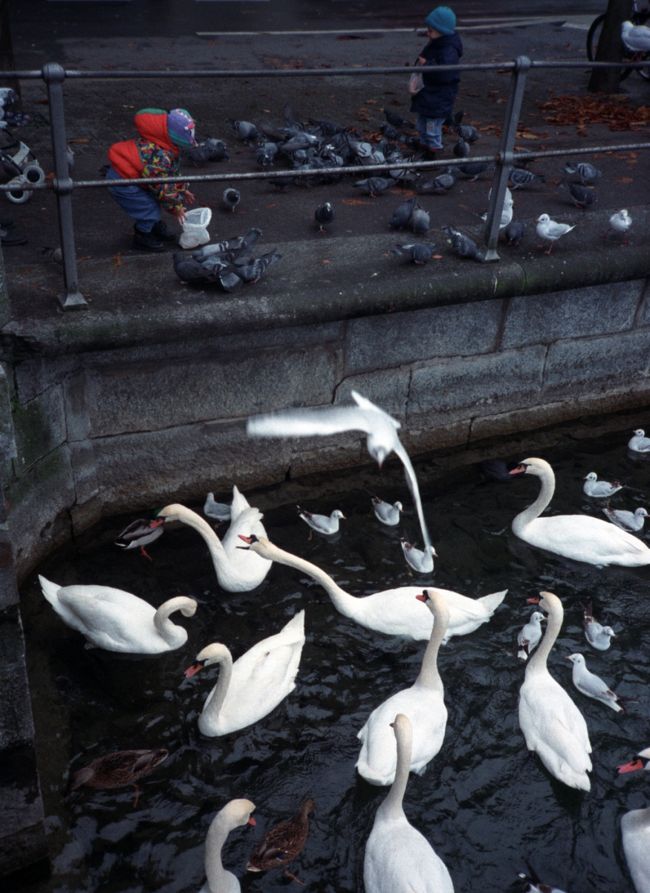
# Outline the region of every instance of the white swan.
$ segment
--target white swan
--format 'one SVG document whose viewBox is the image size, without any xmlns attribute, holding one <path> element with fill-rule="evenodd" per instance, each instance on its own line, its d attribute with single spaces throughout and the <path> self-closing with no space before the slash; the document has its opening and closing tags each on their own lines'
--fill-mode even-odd
<svg viewBox="0 0 650 893">
<path fill-rule="evenodd" d="M 650 893 L 650 807 L 642 809 L 632 810 L 622 816 L 621 821 L 621 828 L 623 848 L 627 865 L 635 885 L 636 893 Z M 618 774 L 628 773 L 639 770 L 650 770 L 650 746 L 638 753 L 636 759 L 618 767 Z"/>
<path fill-rule="evenodd" d="M 216 643 L 206 646 L 197 656 L 195 663 L 184 672 L 188 679 L 205 667 L 215 663 L 221 664 L 219 679 L 206 700 L 198 722 L 201 733 L 211 737 L 224 735 L 251 725 L 271 712 L 295 687 L 295 680 L 305 639 L 304 626 L 304 610 L 300 610 L 277 634 L 259 641 L 233 663 L 231 652 L 224 644 Z"/>
<path fill-rule="evenodd" d="M 512 528 L 515 535 L 532 545 L 571 559 L 605 567 L 611 564 L 627 566 L 640 566 L 650 564 L 650 550 L 646 544 L 631 534 L 605 521 L 586 515 L 561 515 L 545 517 L 539 517 L 552 499 L 555 487 L 555 476 L 549 463 L 539 458 L 528 458 L 509 473 L 514 475 L 529 474 L 541 479 L 541 490 L 536 500 L 513 519 Z"/>
<path fill-rule="evenodd" d="M 551 592 L 542 592 L 539 604 L 548 614 L 547 626 L 543 639 L 526 666 L 525 679 L 520 689 L 519 704 L 519 721 L 528 749 L 536 752 L 549 772 L 566 785 L 583 790 L 590 790 L 590 780 L 587 773 L 592 767 L 590 758 L 591 748 L 586 723 L 581 713 L 565 690 L 551 676 L 547 667 L 547 658 L 560 631 L 563 619 L 563 608 L 560 599 Z"/>
<path fill-rule="evenodd" d="M 449 614 L 445 598 L 434 590 L 427 596 L 417 596 L 425 600 L 434 618 L 434 625 L 423 658 L 420 672 L 413 685 L 392 695 L 374 710 L 357 736 L 363 742 L 356 766 L 360 775 L 372 784 L 387 785 L 394 781 L 396 769 L 396 753 L 393 734 L 390 729 L 390 720 L 398 713 L 405 713 L 411 721 L 413 739 L 409 770 L 422 774 L 430 760 L 438 753 L 443 743 L 447 721 L 447 711 L 444 701 L 444 689 L 437 665 L 438 652 L 448 626 Z"/>
<path fill-rule="evenodd" d="M 185 617 L 194 616 L 197 606 L 196 600 L 181 595 L 167 600 L 157 610 L 147 602 L 135 595 L 115 588 L 95 585 L 73 585 L 62 587 L 39 575 L 39 580 L 43 594 L 66 624 L 82 633 L 92 644 L 109 651 L 138 654 L 155 654 L 177 649 L 187 642 L 187 630 L 171 622 L 170 615 L 179 609 Z"/>
<path fill-rule="evenodd" d="M 239 881 L 234 874 L 224 869 L 221 856 L 223 846 L 230 832 L 239 826 L 250 825 L 255 826 L 255 820 L 251 815 L 255 808 L 255 804 L 251 801 L 246 799 L 236 799 L 230 801 L 220 810 L 211 822 L 206 839 L 205 852 L 205 864 L 206 882 L 198 893 L 240 893 L 241 887 Z"/>
<path fill-rule="evenodd" d="M 394 782 L 387 796 L 378 808 L 372 829 L 367 842 L 364 858 L 364 885 L 366 893 L 449 893 L 454 891 L 452 880 L 445 865 L 422 834 L 409 823 L 403 811 L 403 799 L 407 784 L 411 759 L 412 733 L 410 721 L 406 715 L 398 714 L 392 723 L 397 744 L 397 769 Z"/>
<path fill-rule="evenodd" d="M 181 504 L 170 504 L 160 510 L 157 515 L 167 522 L 178 521 L 196 530 L 204 540 L 209 550 L 220 587 L 230 592 L 240 592 L 252 590 L 263 582 L 271 566 L 271 562 L 260 557 L 237 548 L 240 543 L 239 534 L 251 534 L 266 535 L 265 529 L 261 521 L 262 515 L 257 508 L 248 507 L 235 514 L 235 509 L 230 506 L 233 513 L 230 526 L 221 541 L 210 525 L 196 513 Z"/>
<path fill-rule="evenodd" d="M 382 591 L 363 597 L 356 597 L 346 592 L 321 568 L 293 554 L 276 547 L 266 537 L 239 537 L 249 544 L 250 549 L 260 555 L 303 572 L 323 586 L 335 607 L 340 613 L 367 628 L 384 634 L 408 637 L 417 640 L 429 640 L 433 625 L 433 617 L 430 611 L 414 597 L 422 593 L 422 587 L 408 586 Z M 449 624 L 444 642 L 451 637 L 471 633 L 490 619 L 507 594 L 506 590 L 474 599 L 452 591 L 436 588 L 445 598 L 449 611 Z"/>
</svg>

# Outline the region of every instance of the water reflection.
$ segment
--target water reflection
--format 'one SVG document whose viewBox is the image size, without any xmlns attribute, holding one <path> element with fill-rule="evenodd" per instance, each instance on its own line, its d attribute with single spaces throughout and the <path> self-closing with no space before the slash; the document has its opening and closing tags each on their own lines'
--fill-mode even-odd
<svg viewBox="0 0 650 893">
<path fill-rule="evenodd" d="M 302 798 L 312 795 L 317 805 L 305 850 L 291 867 L 309 889 L 333 893 L 362 891 L 363 849 L 384 790 L 367 785 L 354 771 L 360 745 L 356 736 L 374 706 L 416 678 L 425 644 L 375 634 L 338 614 L 324 591 L 311 580 L 286 567 L 274 565 L 266 581 L 252 593 L 219 591 L 206 547 L 191 529 L 170 530 L 150 547 L 153 562 L 116 550 L 112 542 L 127 518 L 98 529 L 83 545 L 52 557 L 40 572 L 61 584 L 94 582 L 131 591 L 157 605 L 179 593 L 196 599 L 200 606 L 193 620 L 180 619 L 190 638 L 181 650 L 150 658 L 136 658 L 85 649 L 80 635 L 65 627 L 42 597 L 36 581 L 24 591 L 24 612 L 42 778 L 54 863 L 54 875 L 37 892 L 176 893 L 198 890 L 203 882 L 203 846 L 209 822 L 229 798 L 246 797 L 256 802 L 257 829 L 237 829 L 224 848 L 224 865 L 241 878 L 243 891 L 287 890 L 282 872 L 243 875 L 249 854 L 268 828 L 295 812 Z M 444 746 L 421 777 L 411 775 L 404 803 L 409 820 L 426 835 L 448 867 L 457 891 L 506 891 L 528 859 L 542 878 L 574 893 L 630 893 L 620 840 L 620 815 L 648 803 L 648 781 L 642 773 L 617 778 L 614 768 L 649 743 L 648 568 L 594 568 L 534 549 L 511 535 L 510 520 L 538 494 L 538 481 L 524 478 L 506 485 L 470 467 L 450 485 L 438 482 L 421 489 L 438 560 L 431 576 L 416 579 L 405 567 L 399 539 L 417 531 L 417 517 L 405 512 L 398 527 L 387 528 L 376 521 L 367 491 L 360 487 L 330 500 L 309 498 L 309 508 L 326 514 L 339 507 L 348 519 L 336 542 L 312 538 L 295 513 L 293 498 L 264 511 L 264 522 L 272 542 L 319 565 L 355 596 L 423 581 L 475 596 L 509 587 L 507 598 L 487 625 L 441 648 L 439 663 L 449 715 Z M 585 795 L 557 783 L 526 749 L 517 719 L 517 701 L 525 667 L 515 659 L 516 634 L 532 611 L 525 599 L 542 589 L 554 591 L 564 603 L 565 623 L 548 663 L 552 674 L 565 686 L 586 718 L 593 747 L 592 791 Z M 250 728 L 215 740 L 201 737 L 196 724 L 207 689 L 183 678 L 183 670 L 209 641 L 224 641 L 236 657 L 261 638 L 277 630 L 300 609 L 306 609 L 306 640 L 295 691 L 271 714 Z M 558 482 L 550 513 L 588 513 L 602 518 L 602 506 L 582 494 L 582 481 L 589 470 L 627 484 L 611 501 L 612 507 L 632 509 L 650 501 L 650 464 L 626 450 L 629 430 L 563 448 L 537 451 L 553 465 Z M 69 773 L 111 750 L 167 747 L 170 757 L 141 783 L 141 799 L 134 809 L 132 789 L 65 792 Z M 583 651 L 591 670 L 609 681 L 620 695 L 635 698 L 621 715 L 573 690 L 567 654 Z M 608 652 L 594 651 L 583 638 L 582 603 L 591 600 L 598 617 L 618 632 Z M 404 487 L 384 486 L 378 472 L 372 491 L 410 506 Z"/>
</svg>

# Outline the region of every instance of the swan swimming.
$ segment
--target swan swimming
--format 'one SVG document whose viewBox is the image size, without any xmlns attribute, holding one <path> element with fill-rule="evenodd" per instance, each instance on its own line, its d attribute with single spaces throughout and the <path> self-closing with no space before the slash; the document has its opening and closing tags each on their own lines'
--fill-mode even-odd
<svg viewBox="0 0 650 893">
<path fill-rule="evenodd" d="M 255 809 L 255 805 L 252 801 L 245 799 L 237 799 L 229 801 L 212 820 L 207 834 L 205 846 L 205 866 L 206 882 L 198 893 L 240 893 L 241 885 L 235 875 L 223 868 L 221 855 L 223 847 L 230 832 L 236 828 L 247 825 L 255 826 L 256 822 L 251 814 Z"/>
</svg>

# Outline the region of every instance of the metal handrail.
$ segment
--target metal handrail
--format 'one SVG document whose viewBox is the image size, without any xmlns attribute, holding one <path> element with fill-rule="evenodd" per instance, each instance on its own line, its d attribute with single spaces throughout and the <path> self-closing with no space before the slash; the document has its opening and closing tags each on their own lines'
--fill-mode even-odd
<svg viewBox="0 0 650 893">
<path fill-rule="evenodd" d="M 413 73 L 414 66 L 357 67 L 353 68 L 217 70 L 91 71 L 64 68 L 57 63 L 48 63 L 40 70 L 0 72 L 0 78 L 10 77 L 20 80 L 44 79 L 48 93 L 55 174 L 53 182 L 20 184 L 23 190 L 50 189 L 56 193 L 61 241 L 65 294 L 59 299 L 63 308 L 69 309 L 89 306 L 79 289 L 72 208 L 72 192 L 78 188 L 109 188 L 119 182 L 114 180 L 74 180 L 71 176 L 66 152 L 67 144 L 64 111 L 63 84 L 65 80 L 95 80 L 159 78 L 189 78 L 350 77 Z M 532 69 L 646 68 L 650 62 L 601 62 L 534 60 L 521 56 L 511 61 L 433 66 L 416 66 L 419 73 L 430 71 L 512 71 L 512 79 L 499 148 L 494 155 L 472 156 L 472 162 L 495 163 L 496 167 L 486 218 L 485 241 L 485 260 L 498 261 L 497 244 L 509 173 L 515 161 L 549 157 L 592 154 L 603 150 L 618 151 L 650 149 L 650 143 L 628 143 L 616 146 L 583 146 L 571 149 L 513 152 L 525 89 L 527 74 Z M 404 166 L 414 170 L 427 170 L 465 164 L 467 158 L 412 162 L 404 165 L 393 163 L 320 168 L 318 174 L 364 173 L 391 170 Z M 291 171 L 283 170 L 237 173 L 217 173 L 179 176 L 179 181 L 191 183 L 198 182 L 313 177 L 314 171 Z M 129 185 L 146 185 L 170 182 L 170 177 L 128 179 Z M 12 191 L 16 186 L 0 185 L 0 192 Z"/>
</svg>

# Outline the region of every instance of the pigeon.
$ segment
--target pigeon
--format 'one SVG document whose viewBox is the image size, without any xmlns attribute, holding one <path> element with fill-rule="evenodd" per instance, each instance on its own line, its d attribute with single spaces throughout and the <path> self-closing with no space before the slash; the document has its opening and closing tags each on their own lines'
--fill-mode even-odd
<svg viewBox="0 0 650 893">
<path fill-rule="evenodd" d="M 602 702 L 617 712 L 623 712 L 624 709 L 620 702 L 620 697 L 598 676 L 593 673 L 587 668 L 584 656 L 579 653 L 570 654 L 566 659 L 573 664 L 572 673 L 572 681 L 577 690 L 588 697 Z"/>
<path fill-rule="evenodd" d="M 449 167 L 440 174 L 429 180 L 423 180 L 415 185 L 419 194 L 445 194 L 455 185 L 457 177 L 456 172 L 454 168 Z"/>
<path fill-rule="evenodd" d="M 464 158 L 469 156 L 470 152 L 470 144 L 461 137 L 457 141 L 453 147 L 453 154 L 457 157 Z"/>
<path fill-rule="evenodd" d="M 213 255 L 222 255 L 226 256 L 228 260 L 233 260 L 245 251 L 249 250 L 256 242 L 263 233 L 257 228 L 251 228 L 246 234 L 216 243 L 209 243 L 192 252 L 192 258 L 200 262 Z"/>
<path fill-rule="evenodd" d="M 351 395 L 356 406 L 335 406 L 311 409 L 302 408 L 282 410 L 249 418 L 247 424 L 247 434 L 254 437 L 299 437 L 335 434 L 352 430 L 361 431 L 367 433 L 367 447 L 370 454 L 380 467 L 391 452 L 395 452 L 403 465 L 407 484 L 414 501 L 425 547 L 431 548 L 430 538 L 424 517 L 417 478 L 410 459 L 397 434 L 400 423 L 379 407 L 353 389 Z"/>
<path fill-rule="evenodd" d="M 410 567 L 417 572 L 427 574 L 433 572 L 434 563 L 433 559 L 438 556 L 433 546 L 429 545 L 422 550 L 417 548 L 411 543 L 402 538 L 401 543 L 402 550 L 405 558 Z"/>
<path fill-rule="evenodd" d="M 228 187 L 223 191 L 222 200 L 224 207 L 232 212 L 234 212 L 236 208 L 240 203 L 241 197 L 240 191 L 232 187 Z"/>
<path fill-rule="evenodd" d="M 219 255 L 214 255 L 210 260 L 209 266 L 181 252 L 175 252 L 173 255 L 173 264 L 175 272 L 181 281 L 189 283 L 196 284 L 203 282 L 213 282 L 217 281 L 219 272 L 229 267 L 230 263 Z"/>
<path fill-rule="evenodd" d="M 610 521 L 625 530 L 635 533 L 642 531 L 648 513 L 646 509 L 642 507 L 638 507 L 634 512 L 623 510 L 604 508 L 603 512 Z"/>
<path fill-rule="evenodd" d="M 277 143 L 266 141 L 258 147 L 256 154 L 256 162 L 259 167 L 264 169 L 270 167 L 274 164 L 278 151 Z"/>
<path fill-rule="evenodd" d="M 400 519 L 400 515 L 403 510 L 402 502 L 398 501 L 392 504 L 380 499 L 379 497 L 373 496 L 372 503 L 375 516 L 381 523 L 387 526 L 395 526 L 399 524 Z"/>
<path fill-rule="evenodd" d="M 115 541 L 115 545 L 126 550 L 139 549 L 142 556 L 152 561 L 151 557 L 146 550 L 145 546 L 157 540 L 164 532 L 164 520 L 159 518 L 153 519 L 138 519 L 132 522 L 124 528 Z"/>
<path fill-rule="evenodd" d="M 569 183 L 568 187 L 571 198 L 575 206 L 584 210 L 594 204 L 597 199 L 597 193 L 594 187 L 584 186 L 578 183 Z"/>
<path fill-rule="evenodd" d="M 255 140 L 259 138 L 259 132 L 257 128 L 253 123 L 246 121 L 231 120 L 230 123 L 237 137 L 244 142 Z"/>
<path fill-rule="evenodd" d="M 435 244 L 428 242 L 420 242 L 392 246 L 392 252 L 406 258 L 416 265 L 424 265 L 431 259 L 435 250 Z"/>
<path fill-rule="evenodd" d="M 502 229 L 503 236 L 508 245 L 513 247 L 517 247 L 521 241 L 525 233 L 525 227 L 524 223 L 513 219 Z"/>
<path fill-rule="evenodd" d="M 410 226 L 415 235 L 423 235 L 427 233 L 430 227 L 430 213 L 416 205 L 413 211 L 410 221 Z"/>
<path fill-rule="evenodd" d="M 242 259 L 236 261 L 234 271 L 244 283 L 254 283 L 260 280 L 270 267 L 279 261 L 283 257 L 279 252 L 273 251 L 256 258 Z"/>
<path fill-rule="evenodd" d="M 370 178 L 359 180 L 353 184 L 354 187 L 359 188 L 372 197 L 375 197 L 388 189 L 392 186 L 394 182 L 392 179 L 380 177 L 368 177 Z"/>
<path fill-rule="evenodd" d="M 622 23 L 621 28 L 621 38 L 627 49 L 634 53 L 646 53 L 650 52 L 650 27 L 643 25 L 634 25 L 632 21 L 627 20 Z"/>
<path fill-rule="evenodd" d="M 384 108 L 383 112 L 388 124 L 396 128 L 401 129 L 407 128 L 414 129 L 414 123 L 403 118 L 398 114 L 390 110 Z"/>
<path fill-rule="evenodd" d="M 333 221 L 335 214 L 333 204 L 328 201 L 317 207 L 314 213 L 314 218 L 318 226 L 319 232 L 325 232 L 325 226 Z"/>
<path fill-rule="evenodd" d="M 582 604 L 583 610 L 583 627 L 586 639 L 589 644 L 596 649 L 602 651 L 608 650 L 611 644 L 611 638 L 615 637 L 615 633 L 611 626 L 604 626 L 593 617 L 593 611 L 591 601 Z"/>
<path fill-rule="evenodd" d="M 549 243 L 545 253 L 550 255 L 552 249 L 553 243 L 574 229 L 576 225 L 570 225 L 555 221 L 550 218 L 548 214 L 544 213 L 537 218 L 536 232 L 538 236 Z"/>
<path fill-rule="evenodd" d="M 227 504 L 215 501 L 213 492 L 208 492 L 204 503 L 203 510 L 204 514 L 209 517 L 221 522 L 228 521 L 231 519 L 231 507 Z"/>
<path fill-rule="evenodd" d="M 564 168 L 564 172 L 572 177 L 576 177 L 579 182 L 583 185 L 592 185 L 601 177 L 602 172 L 593 165 L 587 162 L 582 162 L 574 163 L 568 162 Z"/>
<path fill-rule="evenodd" d="M 457 166 L 460 173 L 471 182 L 475 181 L 479 178 L 481 174 L 488 170 L 489 164 L 486 162 L 467 162 Z"/>
<path fill-rule="evenodd" d="M 484 259 L 484 253 L 474 241 L 468 236 L 450 226 L 444 226 L 442 229 L 448 237 L 449 242 L 453 250 L 458 257 L 475 259 L 482 262 Z"/>
<path fill-rule="evenodd" d="M 611 496 L 620 490 L 624 486 L 618 481 L 611 482 L 604 480 L 598 480 L 596 472 L 591 472 L 584 478 L 583 491 L 587 496 L 594 498 L 606 498 Z"/>
<path fill-rule="evenodd" d="M 338 509 L 332 511 L 330 515 L 315 514 L 302 509 L 300 506 L 297 506 L 299 517 L 307 523 L 310 528 L 323 535 L 329 536 L 338 533 L 341 519 L 345 520 L 345 515 Z"/>
<path fill-rule="evenodd" d="M 523 186 L 528 186 L 537 183 L 545 183 L 545 176 L 541 174 L 537 174 L 524 168 L 513 167 L 509 172 L 508 185 L 513 189 L 519 188 Z"/>
<path fill-rule="evenodd" d="M 626 235 L 632 224 L 632 219 L 627 210 L 628 209 L 621 209 L 620 211 L 616 212 L 609 217 L 609 224 L 610 232 L 624 236 Z"/>
<path fill-rule="evenodd" d="M 632 438 L 627 442 L 628 449 L 634 452 L 645 453 L 650 452 L 650 438 L 646 437 L 644 429 L 636 429 L 633 433 Z"/>
<path fill-rule="evenodd" d="M 415 209 L 420 208 L 415 197 L 401 203 L 394 211 L 389 222 L 389 226 L 394 229 L 404 229 L 408 227 Z"/>
<path fill-rule="evenodd" d="M 518 651 L 516 656 L 521 660 L 526 661 L 532 652 L 538 645 L 542 635 L 541 624 L 545 619 L 545 615 L 542 612 L 534 611 L 529 620 L 518 633 L 517 640 Z"/>
<path fill-rule="evenodd" d="M 479 133 L 477 129 L 471 125 L 457 124 L 454 128 L 459 138 L 470 144 L 476 142 L 479 138 Z"/>
<path fill-rule="evenodd" d="M 387 140 L 395 141 L 399 140 L 401 133 L 394 126 L 388 123 L 381 123 L 379 130 Z"/>
<path fill-rule="evenodd" d="M 193 163 L 197 165 L 208 162 L 216 162 L 229 159 L 229 154 L 225 143 L 221 140 L 214 138 L 209 138 L 195 146 L 190 147 L 186 150 L 186 154 Z"/>
</svg>

